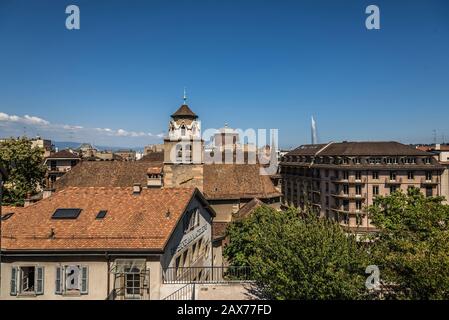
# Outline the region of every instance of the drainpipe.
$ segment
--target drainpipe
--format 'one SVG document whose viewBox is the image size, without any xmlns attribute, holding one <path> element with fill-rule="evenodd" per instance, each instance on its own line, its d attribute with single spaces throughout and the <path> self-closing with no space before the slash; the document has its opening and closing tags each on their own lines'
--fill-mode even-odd
<svg viewBox="0 0 449 320">
<path fill-rule="evenodd" d="M 107 252 L 106 251 L 105 256 L 107 260 L 107 299 L 109 298 L 110 292 L 110 258 Z"/>
</svg>

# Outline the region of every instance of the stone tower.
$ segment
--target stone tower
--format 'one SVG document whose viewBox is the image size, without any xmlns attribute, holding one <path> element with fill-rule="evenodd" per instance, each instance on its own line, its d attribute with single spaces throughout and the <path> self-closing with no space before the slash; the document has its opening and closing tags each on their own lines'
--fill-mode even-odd
<svg viewBox="0 0 449 320">
<path fill-rule="evenodd" d="M 184 95 L 184 101 L 177 111 L 171 115 L 171 119 L 169 123 L 168 135 L 164 140 L 164 187 L 196 187 L 202 190 L 203 184 L 203 141 L 201 137 L 201 124 L 196 114 L 187 105 L 185 93 Z"/>
</svg>

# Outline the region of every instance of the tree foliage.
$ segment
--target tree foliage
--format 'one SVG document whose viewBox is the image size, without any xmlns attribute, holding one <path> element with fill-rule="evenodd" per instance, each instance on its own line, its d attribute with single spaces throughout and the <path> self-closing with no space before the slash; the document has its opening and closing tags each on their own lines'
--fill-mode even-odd
<svg viewBox="0 0 449 320">
<path fill-rule="evenodd" d="M 368 264 L 366 251 L 356 241 L 354 236 L 346 234 L 339 225 L 326 219 L 321 219 L 312 214 L 302 213 L 293 208 L 286 211 L 280 212 L 266 206 L 262 206 L 254 211 L 252 215 L 242 220 L 233 222 L 228 229 L 230 243 L 224 248 L 224 253 L 231 265 L 250 266 L 256 285 L 258 294 L 263 298 L 278 299 L 357 299 L 365 297 L 365 269 Z"/>
<path fill-rule="evenodd" d="M 0 143 L 0 164 L 6 168 L 9 173 L 9 177 L 7 182 L 4 187 L 3 201 L 5 204 L 22 205 L 27 194 L 34 194 L 42 183 L 45 173 L 45 168 L 43 164 L 43 151 L 39 148 L 33 148 L 30 140 L 26 138 L 20 138 L 18 139 L 8 139 Z"/>
<path fill-rule="evenodd" d="M 443 197 L 426 197 L 417 189 L 413 188 L 406 193 L 399 192 L 383 197 L 378 197 L 369 209 L 372 221 L 381 231 L 375 235 L 374 241 L 373 252 L 381 273 L 381 279 L 389 289 L 387 291 L 391 298 L 404 299 L 449 299 L 449 206 L 442 204 Z"/>
</svg>

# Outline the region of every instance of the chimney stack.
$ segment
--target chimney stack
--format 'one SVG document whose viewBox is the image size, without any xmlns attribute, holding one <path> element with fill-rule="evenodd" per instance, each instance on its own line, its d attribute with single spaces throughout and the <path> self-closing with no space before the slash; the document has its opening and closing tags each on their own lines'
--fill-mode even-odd
<svg viewBox="0 0 449 320">
<path fill-rule="evenodd" d="M 140 194 L 142 190 L 141 184 L 139 183 L 134 183 L 133 188 L 133 194 L 136 195 L 140 195 Z"/>
</svg>

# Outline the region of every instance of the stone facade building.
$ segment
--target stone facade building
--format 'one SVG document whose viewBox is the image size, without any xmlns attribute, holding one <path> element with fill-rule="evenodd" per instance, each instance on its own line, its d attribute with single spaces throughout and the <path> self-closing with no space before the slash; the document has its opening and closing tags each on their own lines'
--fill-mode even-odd
<svg viewBox="0 0 449 320">
<path fill-rule="evenodd" d="M 399 189 L 406 191 L 410 187 L 419 188 L 426 196 L 437 196 L 442 195 L 441 180 L 444 168 L 431 154 L 396 142 L 347 142 L 335 143 L 331 142 L 327 144 L 303 145 L 287 153 L 281 163 L 282 188 L 283 198 L 282 202 L 284 206 L 304 207 L 308 205 L 321 216 L 334 219 L 342 225 L 358 232 L 369 231 L 373 229 L 365 209 L 372 204 L 375 197 L 381 195 L 387 195 Z"/>
</svg>

